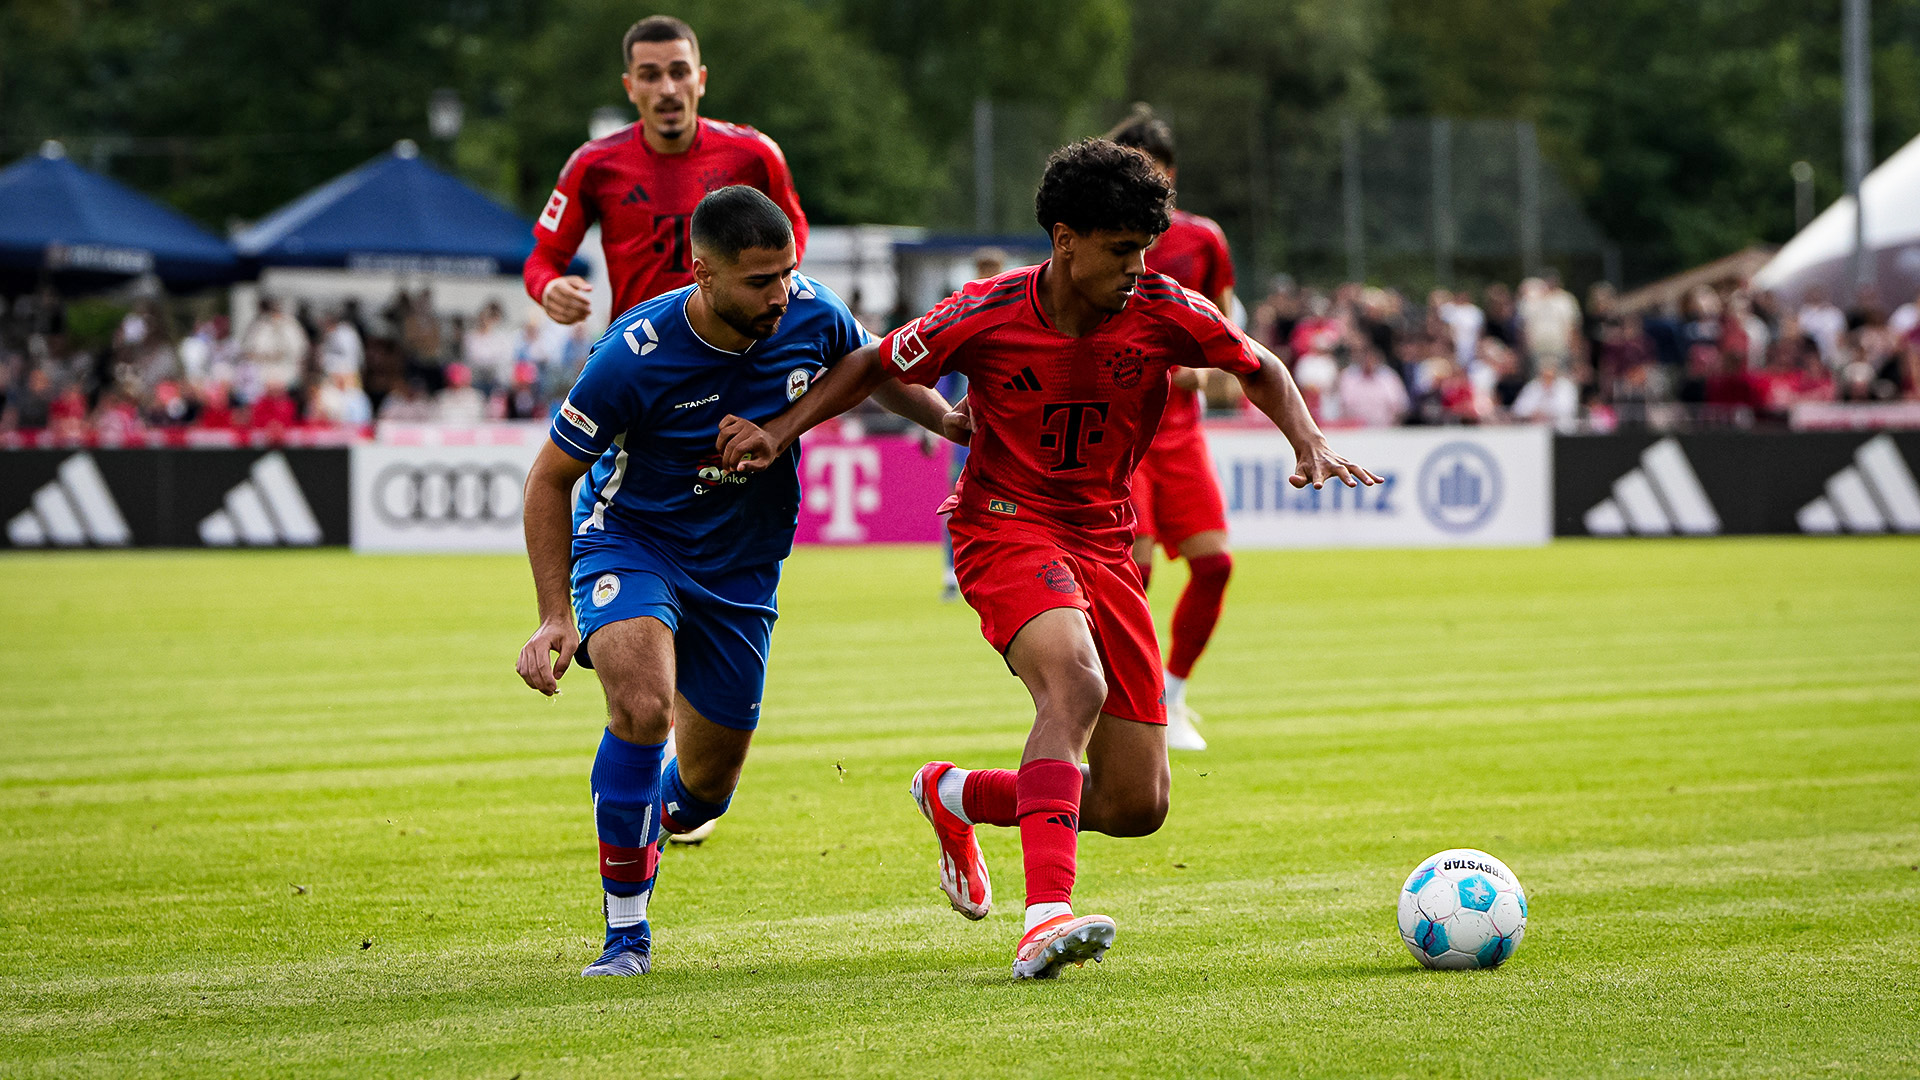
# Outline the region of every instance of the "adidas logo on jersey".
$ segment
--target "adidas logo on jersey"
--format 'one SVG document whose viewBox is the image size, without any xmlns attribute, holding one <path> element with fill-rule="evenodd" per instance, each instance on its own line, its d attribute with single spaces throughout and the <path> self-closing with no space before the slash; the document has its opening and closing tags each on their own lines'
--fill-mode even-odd
<svg viewBox="0 0 1920 1080">
<path fill-rule="evenodd" d="M 1920 532 L 1920 486 L 1892 439 L 1883 433 L 1860 446 L 1854 454 L 1854 462 L 1826 480 L 1825 493 L 1799 509 L 1795 519 L 1803 532 L 1814 534 L 1900 532 Z"/>
<path fill-rule="evenodd" d="M 1589 509 L 1582 520 L 1588 532 L 1596 536 L 1620 536 L 1630 532 L 1641 535 L 1715 535 L 1721 531 L 1721 521 L 1676 439 L 1666 437 L 1644 450 L 1640 465 L 1615 481 L 1612 495 Z"/>
<path fill-rule="evenodd" d="M 622 200 L 620 205 L 631 205 L 641 202 L 649 202 L 650 198 L 643 185 L 635 184 Z"/>
<path fill-rule="evenodd" d="M 130 531 L 92 456 L 83 452 L 68 458 L 58 467 L 56 477 L 35 492 L 31 507 L 14 516 L 7 524 L 8 538 L 15 547 L 74 546 L 125 546 L 132 540 Z"/>
<path fill-rule="evenodd" d="M 263 456 L 251 466 L 249 478 L 228 491 L 221 507 L 203 519 L 198 526 L 201 541 L 210 546 L 271 546 L 280 544 L 310 546 L 321 543 L 322 531 L 284 455 L 276 451 Z"/>
<path fill-rule="evenodd" d="M 1039 391 L 1043 389 L 1041 384 L 1032 368 L 1028 366 L 1023 368 L 1015 377 L 1002 383 L 1004 389 L 1019 391 Z"/>
</svg>

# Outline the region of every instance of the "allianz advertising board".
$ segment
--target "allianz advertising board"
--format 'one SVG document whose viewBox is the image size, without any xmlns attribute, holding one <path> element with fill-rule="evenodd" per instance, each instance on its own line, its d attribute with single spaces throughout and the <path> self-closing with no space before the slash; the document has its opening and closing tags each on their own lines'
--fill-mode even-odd
<svg viewBox="0 0 1920 1080">
<path fill-rule="evenodd" d="M 1213 429 L 1206 434 L 1225 500 L 1232 542 L 1242 548 L 1336 547 L 1461 547 L 1545 545 L 1552 536 L 1552 443 L 1549 428 L 1527 427 L 1335 430 L 1328 435 L 1336 451 L 1381 476 L 1384 482 L 1376 487 L 1349 489 L 1336 482 L 1319 489 L 1295 489 L 1287 482 L 1296 464 L 1290 445 L 1278 433 Z"/>
</svg>

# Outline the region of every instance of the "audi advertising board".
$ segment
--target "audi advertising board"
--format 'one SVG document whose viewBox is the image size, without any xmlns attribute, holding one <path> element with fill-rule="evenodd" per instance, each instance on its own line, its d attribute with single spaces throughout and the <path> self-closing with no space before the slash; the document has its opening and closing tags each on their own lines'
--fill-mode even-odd
<svg viewBox="0 0 1920 1080">
<path fill-rule="evenodd" d="M 353 447 L 351 475 L 352 543 L 357 551 L 523 552 L 521 490 L 541 442 L 530 439 L 493 445 L 424 445 L 364 444 Z"/>
<path fill-rule="evenodd" d="M 1424 428 L 1341 430 L 1331 434 L 1337 451 L 1383 477 L 1376 487 L 1349 489 L 1340 484 L 1295 490 L 1287 481 L 1296 463 L 1290 445 L 1278 432 L 1212 428 L 1206 434 L 1225 497 L 1232 542 L 1244 548 L 1508 546 L 1544 545 L 1552 535 L 1552 444 L 1546 427 Z"/>
</svg>

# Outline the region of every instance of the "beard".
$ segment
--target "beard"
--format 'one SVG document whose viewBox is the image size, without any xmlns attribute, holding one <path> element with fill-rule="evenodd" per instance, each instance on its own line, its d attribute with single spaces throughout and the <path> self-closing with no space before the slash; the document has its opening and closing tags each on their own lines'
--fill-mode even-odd
<svg viewBox="0 0 1920 1080">
<path fill-rule="evenodd" d="M 784 308 L 754 312 L 720 302 L 716 299 L 712 306 L 715 313 L 732 329 L 744 336 L 756 340 L 763 340 L 770 337 L 776 332 L 785 312 Z"/>
</svg>

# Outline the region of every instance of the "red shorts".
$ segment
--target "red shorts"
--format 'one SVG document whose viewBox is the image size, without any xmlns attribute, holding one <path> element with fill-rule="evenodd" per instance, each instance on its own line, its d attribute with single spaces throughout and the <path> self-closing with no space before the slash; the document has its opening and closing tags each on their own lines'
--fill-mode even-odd
<svg viewBox="0 0 1920 1080">
<path fill-rule="evenodd" d="M 962 509 L 950 517 L 955 572 L 961 592 L 980 617 L 983 636 L 1003 656 L 1017 633 L 1036 616 L 1054 608 L 1073 607 L 1086 613 L 1108 686 L 1103 712 L 1135 722 L 1166 724 L 1161 658 L 1155 628 L 1137 567 L 1125 550 L 1105 554 L 1064 546 L 1060 538 L 1044 527 L 983 515 L 975 516 Z"/>
<path fill-rule="evenodd" d="M 1144 455 L 1131 482 L 1132 504 L 1137 520 L 1136 535 L 1156 539 L 1170 558 L 1177 558 L 1181 543 L 1202 532 L 1226 529 L 1225 506 L 1214 467 L 1202 430 L 1194 429 L 1169 438 L 1157 437 Z"/>
</svg>

